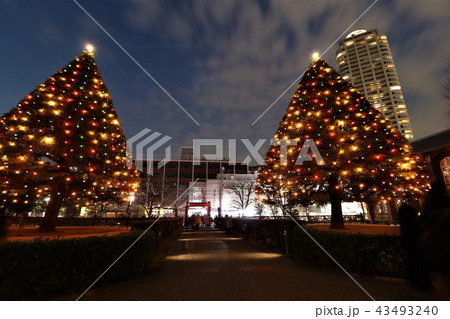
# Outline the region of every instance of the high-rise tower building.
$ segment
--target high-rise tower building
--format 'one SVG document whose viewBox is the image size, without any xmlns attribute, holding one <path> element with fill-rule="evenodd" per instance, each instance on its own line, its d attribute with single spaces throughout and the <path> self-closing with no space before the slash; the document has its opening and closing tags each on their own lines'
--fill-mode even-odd
<svg viewBox="0 0 450 319">
<path fill-rule="evenodd" d="M 413 139 L 413 134 L 403 95 L 386 35 L 379 35 L 376 29 L 370 30 L 359 29 L 352 32 L 339 42 L 339 47 L 336 52 L 336 59 L 339 72 L 344 79 L 348 81 L 366 97 L 385 117 L 388 120 L 409 140 Z"/>
</svg>

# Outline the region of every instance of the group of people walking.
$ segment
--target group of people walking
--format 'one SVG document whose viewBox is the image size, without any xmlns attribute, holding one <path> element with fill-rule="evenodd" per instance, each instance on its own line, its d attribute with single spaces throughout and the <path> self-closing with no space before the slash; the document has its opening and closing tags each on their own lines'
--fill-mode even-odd
<svg viewBox="0 0 450 319">
<path fill-rule="evenodd" d="M 198 230 L 201 228 L 207 228 L 211 227 L 212 223 L 212 219 L 211 218 L 208 214 L 202 215 L 198 213 L 195 213 L 189 217 L 188 221 L 191 226 L 193 230 Z"/>
</svg>

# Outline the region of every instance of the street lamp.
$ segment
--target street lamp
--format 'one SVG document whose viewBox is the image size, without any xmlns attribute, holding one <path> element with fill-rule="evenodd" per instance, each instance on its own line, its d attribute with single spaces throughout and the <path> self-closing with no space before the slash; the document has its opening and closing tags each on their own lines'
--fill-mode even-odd
<svg viewBox="0 0 450 319">
<path fill-rule="evenodd" d="M 225 167 L 221 166 L 221 180 L 219 194 L 219 204 L 218 213 L 218 217 L 222 217 L 222 213 L 223 197 L 224 179 L 224 175 Z"/>
<path fill-rule="evenodd" d="M 127 208 L 128 214 L 128 219 L 132 218 L 131 217 L 131 208 L 132 204 L 135 199 L 135 198 L 134 194 L 132 194 L 127 198 L 129 199 L 129 203 Z"/>
<path fill-rule="evenodd" d="M 128 210 L 130 211 L 133 201 L 134 203 L 135 197 L 134 195 L 131 195 L 128 197 L 129 201 Z"/>
</svg>

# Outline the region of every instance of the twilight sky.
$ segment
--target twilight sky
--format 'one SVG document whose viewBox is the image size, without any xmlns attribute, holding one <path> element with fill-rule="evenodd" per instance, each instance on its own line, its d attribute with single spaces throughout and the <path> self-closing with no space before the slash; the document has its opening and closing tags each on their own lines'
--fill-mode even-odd
<svg viewBox="0 0 450 319">
<path fill-rule="evenodd" d="M 177 157 L 179 145 L 192 145 L 192 138 L 250 139 L 253 145 L 260 139 L 270 139 L 275 132 L 299 81 L 287 89 L 307 69 L 313 51 L 323 52 L 332 45 L 322 58 L 336 68 L 335 53 L 338 38 L 374 1 L 331 0 L 303 1 L 231 1 L 225 0 L 167 1 L 139 0 L 76 0 L 79 4 L 183 106 L 191 118 L 155 84 L 107 34 L 72 0 L 0 0 L 0 32 L 3 49 L 0 54 L 0 114 L 5 113 L 33 89 L 79 54 L 88 42 L 93 43 L 99 68 L 112 97 L 123 128 L 128 138 L 146 128 L 171 137 L 173 157 Z M 446 80 L 446 71 L 450 58 L 450 0 L 395 1 L 379 0 L 344 35 L 357 28 L 377 28 L 379 33 L 387 35 L 391 48 L 410 117 L 415 137 L 420 138 L 448 128 L 445 111 L 448 107 L 442 97 Z M 274 105 L 252 126 L 254 121 L 272 104 Z M 261 149 L 261 153 L 266 153 L 268 142 Z M 274 104 L 273 103 L 286 89 L 286 93 Z"/>
</svg>

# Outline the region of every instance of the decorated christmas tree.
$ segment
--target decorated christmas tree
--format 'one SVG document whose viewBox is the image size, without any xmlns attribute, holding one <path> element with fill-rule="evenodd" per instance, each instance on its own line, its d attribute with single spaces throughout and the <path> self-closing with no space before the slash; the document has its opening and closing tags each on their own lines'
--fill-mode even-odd
<svg viewBox="0 0 450 319">
<path fill-rule="evenodd" d="M 138 175 L 135 169 L 126 165 L 126 139 L 123 132 L 111 98 L 100 74 L 91 49 L 84 52 L 26 96 L 17 106 L 1 117 L 0 140 L 0 172 L 3 200 L 9 203 L 9 207 L 15 203 L 19 206 L 44 199 L 48 202 L 40 231 L 51 231 L 55 229 L 56 219 L 63 202 L 106 200 L 105 196 L 115 199 L 132 195 L 138 185 Z"/>
<path fill-rule="evenodd" d="M 315 205 L 331 204 L 331 228 L 343 228 L 344 224 L 341 205 L 342 201 L 369 202 L 379 200 L 388 200 L 398 196 L 421 196 L 429 185 L 424 163 L 418 155 L 413 154 L 411 146 L 398 130 L 355 89 L 327 64 L 321 59 L 314 59 L 298 86 L 274 137 L 274 142 L 267 153 L 264 166 L 260 169 L 258 179 L 260 192 L 266 195 L 266 201 L 289 207 Z"/>
</svg>

